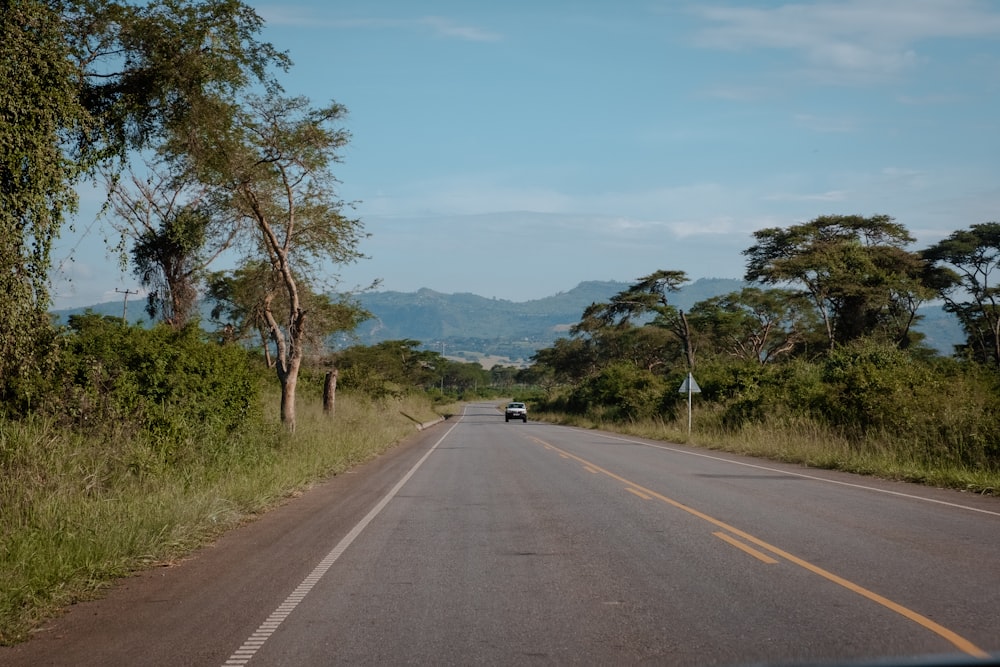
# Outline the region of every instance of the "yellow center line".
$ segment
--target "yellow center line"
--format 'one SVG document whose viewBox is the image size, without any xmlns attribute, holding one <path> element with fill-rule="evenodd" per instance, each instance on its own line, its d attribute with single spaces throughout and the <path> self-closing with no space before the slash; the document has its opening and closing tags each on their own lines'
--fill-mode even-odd
<svg viewBox="0 0 1000 667">
<path fill-rule="evenodd" d="M 714 532 L 713 534 L 724 541 L 767 564 L 778 564 L 777 560 L 755 549 L 746 545 L 727 534 L 722 532 Z"/>
<path fill-rule="evenodd" d="M 652 500 L 652 497 L 648 496 L 637 489 L 630 487 L 626 487 L 626 490 L 644 500 Z"/>
<path fill-rule="evenodd" d="M 557 452 L 564 458 L 570 458 L 630 487 L 633 492 L 638 491 L 718 527 L 815 574 L 874 602 L 918 624 L 948 641 L 961 651 L 974 657 L 988 659 L 990 655 L 965 638 L 922 615 L 887 598 L 804 560 L 724 522 L 645 487 L 573 454 L 533 436 L 527 436 L 530 440 Z"/>
</svg>

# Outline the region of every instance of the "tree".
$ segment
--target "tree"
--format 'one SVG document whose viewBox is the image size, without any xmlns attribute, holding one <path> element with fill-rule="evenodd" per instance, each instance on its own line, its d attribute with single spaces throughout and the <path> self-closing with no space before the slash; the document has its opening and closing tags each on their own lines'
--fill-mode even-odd
<svg viewBox="0 0 1000 667">
<path fill-rule="evenodd" d="M 900 347 L 906 347 L 917 338 L 912 329 L 918 306 L 933 293 L 924 283 L 925 265 L 919 254 L 904 249 L 913 239 L 904 227 L 885 214 L 871 217 L 833 215 L 819 217 L 810 222 L 785 228 L 767 228 L 753 233 L 758 243 L 742 253 L 749 257 L 745 280 L 772 285 L 800 284 L 813 304 L 826 329 L 829 346 L 873 335 L 891 341 Z"/>
<path fill-rule="evenodd" d="M 734 358 L 764 365 L 787 356 L 809 340 L 817 324 L 811 312 L 800 296 L 789 290 L 748 287 L 740 291 L 698 302 L 691 309 L 689 314 L 697 329 L 707 338 L 712 349 L 720 351 Z"/>
<path fill-rule="evenodd" d="M 100 158 L 117 160 L 121 164 L 128 162 L 128 152 L 164 142 L 170 147 L 169 155 L 199 153 L 217 133 L 225 131 L 240 92 L 253 82 L 268 82 L 270 67 L 286 68 L 290 61 L 270 44 L 256 39 L 264 23 L 253 9 L 239 0 L 154 0 L 143 5 L 105 0 L 53 0 L 45 3 L 59 13 L 76 72 L 78 95 L 94 122 L 76 133 L 77 147 Z"/>
<path fill-rule="evenodd" d="M 945 302 L 945 310 L 957 316 L 966 334 L 967 340 L 966 346 L 978 362 L 1000 365 L 1000 287 L 997 283 L 995 275 L 1000 266 L 1000 222 L 973 224 L 968 230 L 959 230 L 923 252 L 923 257 L 933 264 L 932 278 Z"/>
<path fill-rule="evenodd" d="M 159 0 L 142 6 L 105 0 L 7 0 L 0 15 L 0 74 L 5 82 L 0 95 L 0 348 L 0 381 L 5 384 L 14 370 L 24 371 L 39 356 L 34 347 L 49 329 L 47 288 L 51 246 L 67 215 L 76 209 L 75 184 L 102 162 L 112 171 L 126 163 L 130 154 L 170 136 L 174 152 L 194 149 L 209 132 L 193 120 L 228 117 L 226 113 L 207 113 L 232 104 L 232 94 L 252 80 L 263 81 L 269 66 L 287 66 L 287 58 L 255 38 L 263 23 L 253 10 L 237 0 Z"/>
<path fill-rule="evenodd" d="M 331 166 L 340 160 L 339 151 L 349 140 L 348 132 L 336 126 L 346 111 L 338 104 L 313 109 L 305 97 L 285 98 L 273 89 L 265 96 L 251 98 L 230 134 L 220 138 L 212 160 L 199 165 L 205 178 L 218 187 L 230 208 L 253 232 L 244 248 L 249 259 L 269 268 L 259 286 L 263 291 L 256 311 L 262 319 L 274 348 L 275 367 L 281 387 L 281 419 L 288 429 L 294 432 L 296 384 L 309 337 L 309 308 L 305 295 L 323 283 L 319 278 L 336 266 L 361 258 L 357 246 L 363 235 L 360 221 L 343 215 L 344 204 L 337 196 Z"/>
<path fill-rule="evenodd" d="M 270 273 L 269 264 L 263 261 L 250 261 L 232 271 L 210 273 L 206 279 L 206 299 L 214 304 L 210 314 L 211 321 L 220 327 L 220 333 L 225 341 L 240 341 L 248 339 L 252 332 L 256 332 L 259 337 L 262 351 L 268 368 L 274 368 L 268 343 L 268 328 L 261 310 L 269 285 L 268 280 Z"/>
<path fill-rule="evenodd" d="M 558 338 L 551 347 L 538 350 L 532 356 L 533 368 L 541 367 L 551 372 L 555 381 L 568 384 L 575 384 L 595 373 L 600 369 L 601 354 L 592 340 L 578 337 L 573 338 Z"/>
<path fill-rule="evenodd" d="M 79 131 L 88 121 L 74 84 L 74 72 L 59 16 L 43 2 L 7 1 L 0 15 L 0 75 L 4 83 L 0 88 L 0 390 L 5 390 L 12 375 L 30 372 L 39 331 L 48 327 L 48 276 L 51 246 L 67 213 L 75 211 L 76 197 L 72 187 L 81 167 L 60 150 L 66 132 Z"/>
<path fill-rule="evenodd" d="M 122 251 L 127 240 L 133 241 L 131 251 L 135 272 L 144 287 L 148 287 L 147 310 L 150 317 L 160 316 L 174 328 L 182 328 L 191 318 L 203 276 L 209 265 L 231 245 L 238 230 L 227 218 L 225 212 L 213 207 L 208 188 L 185 173 L 170 173 L 171 165 L 163 164 L 160 168 L 147 162 L 145 178 L 132 171 L 127 184 L 118 178 L 108 179 L 109 201 L 116 215 L 112 223 L 121 235 Z"/>
<path fill-rule="evenodd" d="M 385 341 L 371 346 L 354 346 L 336 354 L 336 362 L 341 371 L 341 378 L 346 387 L 363 391 L 375 397 L 404 393 L 408 388 L 422 387 L 426 389 L 438 386 L 441 381 L 447 361 L 439 353 L 428 350 L 420 350 L 420 342 L 411 339 Z"/>
<path fill-rule="evenodd" d="M 659 270 L 642 278 L 635 284 L 612 297 L 608 303 L 593 304 L 585 310 L 580 323 L 573 328 L 574 333 L 599 331 L 606 328 L 624 329 L 636 321 L 669 331 L 681 342 L 688 370 L 693 370 L 695 361 L 695 342 L 686 314 L 668 302 L 668 292 L 676 292 L 688 279 L 683 271 Z"/>
</svg>

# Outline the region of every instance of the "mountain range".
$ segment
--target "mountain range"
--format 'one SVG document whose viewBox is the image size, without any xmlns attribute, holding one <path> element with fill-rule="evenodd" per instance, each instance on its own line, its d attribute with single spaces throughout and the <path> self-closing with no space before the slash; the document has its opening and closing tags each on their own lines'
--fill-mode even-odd
<svg viewBox="0 0 1000 667">
<path fill-rule="evenodd" d="M 484 297 L 469 293 L 446 294 L 425 288 L 412 292 L 382 291 L 363 293 L 356 297 L 361 306 L 374 316 L 340 344 L 373 344 L 388 340 L 412 339 L 451 358 L 478 362 L 488 367 L 494 364 L 526 365 L 536 350 L 551 346 L 556 339 L 567 336 L 570 328 L 579 321 L 584 310 L 593 303 L 606 301 L 631 285 L 613 281 L 586 281 L 567 291 L 539 299 L 520 302 Z M 922 317 L 917 329 L 926 335 L 925 344 L 948 356 L 964 338 L 957 321 L 937 304 L 920 309 Z M 686 311 L 698 301 L 740 290 L 746 283 L 735 279 L 702 278 L 686 285 L 670 296 L 670 303 Z M 54 311 L 60 322 L 70 315 L 88 310 L 104 315 L 123 316 L 134 323 L 148 320 L 144 301 L 135 299 L 129 303 L 109 302 L 82 308 Z M 207 309 L 203 308 L 203 321 L 208 322 Z"/>
</svg>

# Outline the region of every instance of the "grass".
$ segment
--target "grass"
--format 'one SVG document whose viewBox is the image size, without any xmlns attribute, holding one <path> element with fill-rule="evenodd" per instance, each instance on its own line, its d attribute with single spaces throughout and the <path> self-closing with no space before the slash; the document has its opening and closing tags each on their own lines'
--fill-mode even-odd
<svg viewBox="0 0 1000 667">
<path fill-rule="evenodd" d="M 124 433 L 101 440 L 87 439 L 43 421 L 0 422 L 0 645 L 26 640 L 31 631 L 66 605 L 96 596 L 109 582 L 145 567 L 174 561 L 319 481 L 379 455 L 415 431 L 414 421 L 427 422 L 437 417 L 426 398 L 414 397 L 376 403 L 346 393 L 338 396 L 334 417 L 324 416 L 317 401 L 299 400 L 297 430 L 293 437 L 284 431 L 273 414 L 266 417 L 262 426 L 223 443 L 211 443 L 212 456 L 178 465 L 167 460 L 154 444 Z M 266 407 L 278 404 L 273 397 L 266 398 Z"/>
<path fill-rule="evenodd" d="M 838 470 L 893 480 L 904 481 L 989 495 L 1000 495 L 1000 469 L 971 468 L 938 460 L 931 460 L 887 434 L 869 439 L 860 445 L 807 419 L 773 419 L 763 423 L 748 423 L 737 429 L 723 428 L 708 410 L 700 413 L 696 410 L 694 414 L 692 432 L 688 435 L 686 418 L 676 421 L 648 420 L 621 422 L 596 421 L 588 418 L 557 413 L 534 413 L 534 418 L 555 423 L 605 430 L 634 436 L 820 468 Z"/>
</svg>

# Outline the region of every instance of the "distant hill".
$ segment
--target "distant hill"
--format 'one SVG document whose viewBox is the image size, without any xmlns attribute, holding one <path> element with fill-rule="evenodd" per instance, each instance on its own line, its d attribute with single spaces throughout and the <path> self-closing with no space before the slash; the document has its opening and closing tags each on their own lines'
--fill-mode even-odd
<svg viewBox="0 0 1000 667">
<path fill-rule="evenodd" d="M 555 340 L 568 335 L 569 328 L 578 322 L 584 310 L 593 303 L 606 301 L 615 294 L 628 288 L 630 284 L 613 281 L 589 281 L 581 283 L 571 290 L 535 300 L 520 302 L 484 297 L 469 293 L 446 294 L 424 288 L 413 292 L 386 291 L 365 293 L 357 296 L 359 303 L 375 317 L 359 326 L 347 344 L 373 344 L 387 340 L 413 339 L 452 358 L 477 361 L 489 367 L 494 363 L 524 365 L 538 349 L 551 346 Z M 917 328 L 926 335 L 926 343 L 943 354 L 950 355 L 955 345 L 964 339 L 956 319 L 937 306 L 928 306 L 920 310 L 923 320 Z M 671 297 L 671 302 L 686 311 L 696 302 L 742 289 L 745 283 L 734 279 L 711 279 L 703 278 L 686 285 Z M 121 317 L 123 306 L 122 302 L 108 302 L 87 307 L 53 312 L 61 322 L 70 315 L 90 310 L 105 315 Z M 149 321 L 142 299 L 128 302 L 127 320 L 133 323 Z M 203 307 L 203 320 L 208 321 L 207 313 Z"/>
<path fill-rule="evenodd" d="M 355 335 L 361 343 L 367 344 L 396 339 L 409 338 L 421 341 L 429 348 L 442 349 L 447 356 L 472 360 L 496 359 L 503 363 L 524 364 L 539 349 L 550 346 L 556 339 L 567 335 L 571 326 L 577 323 L 586 308 L 596 302 L 603 302 L 629 287 L 628 283 L 609 281 L 587 281 L 569 291 L 535 300 L 516 302 L 464 293 L 446 294 L 423 288 L 414 293 L 376 292 L 360 295 L 359 302 L 376 317 L 360 326 Z M 740 289 L 743 282 L 731 279 L 701 279 L 683 288 L 670 299 L 678 308 L 687 309 L 698 301 Z"/>
</svg>

